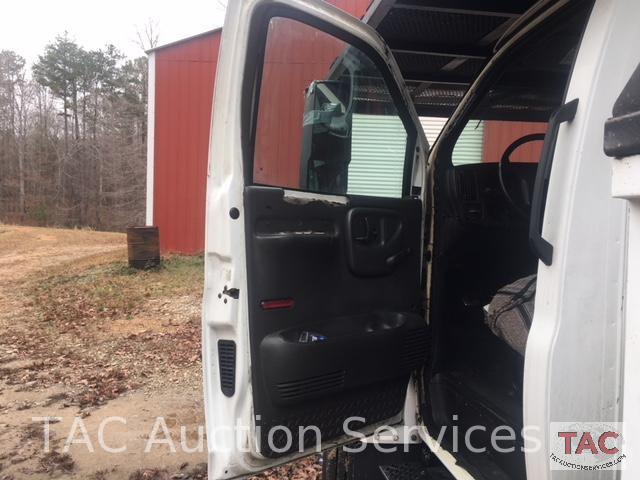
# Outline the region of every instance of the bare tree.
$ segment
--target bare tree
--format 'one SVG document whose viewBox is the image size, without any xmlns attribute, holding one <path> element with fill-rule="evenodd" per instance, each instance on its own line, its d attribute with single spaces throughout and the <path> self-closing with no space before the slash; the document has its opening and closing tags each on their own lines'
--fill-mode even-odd
<svg viewBox="0 0 640 480">
<path fill-rule="evenodd" d="M 11 51 L 0 51 L 0 221 L 25 222 L 43 225 L 86 226 L 119 231 L 128 225 L 142 221 L 144 212 L 144 186 L 146 162 L 146 109 L 147 57 L 128 60 L 112 46 L 89 52 L 65 36 L 61 36 L 47 46 L 44 53 L 33 66 L 33 80 L 30 79 L 23 59 Z M 153 27 L 146 30 L 149 40 L 158 39 Z"/>
<path fill-rule="evenodd" d="M 0 191 L 5 193 L 17 190 L 17 210 L 14 206 L 16 195 L 12 195 L 11 208 L 21 216 L 24 214 L 24 139 L 22 134 L 26 127 L 26 99 L 25 59 L 11 51 L 1 51 L 0 56 L 0 85 L 2 89 L 0 93 L 0 132 L 2 139 L 3 152 L 0 158 L 2 162 L 2 177 L 6 179 L 6 174 L 9 173 L 8 177 Z"/>
<path fill-rule="evenodd" d="M 157 21 L 149 18 L 145 24 L 136 28 L 136 44 L 144 51 L 152 49 L 158 46 L 159 40 L 159 26 Z"/>
<path fill-rule="evenodd" d="M 18 212 L 22 220 L 26 212 L 25 180 L 26 178 L 26 162 L 29 122 L 29 115 L 33 97 L 33 88 L 30 82 L 26 81 L 24 69 L 20 74 L 16 83 L 15 106 L 17 116 L 15 136 L 17 144 L 18 184 L 19 193 L 18 198 Z"/>
</svg>

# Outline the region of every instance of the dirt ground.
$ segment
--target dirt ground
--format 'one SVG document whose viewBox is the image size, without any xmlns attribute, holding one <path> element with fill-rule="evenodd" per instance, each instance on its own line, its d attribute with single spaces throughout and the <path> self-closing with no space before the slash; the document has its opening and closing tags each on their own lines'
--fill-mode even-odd
<svg viewBox="0 0 640 480">
<path fill-rule="evenodd" d="M 203 423 L 200 365 L 200 337 L 199 324 L 202 259 L 169 259 L 166 268 L 158 272 L 132 272 L 125 266 L 126 242 L 123 235 L 79 230 L 60 230 L 0 225 L 0 479 L 68 477 L 85 479 L 164 478 L 163 469 L 176 478 L 205 478 L 206 448 L 199 428 Z M 157 417 L 163 417 L 177 452 L 171 454 L 169 444 L 153 444 L 145 451 Z M 44 422 L 36 417 L 51 417 L 49 454 L 44 450 Z M 125 452 L 109 453 L 99 446 L 99 433 L 109 448 L 127 447 Z M 65 453 L 65 443 L 73 430 L 75 441 Z M 180 426 L 184 428 L 185 449 L 181 448 Z M 160 424 L 156 439 L 167 439 Z M 100 432 L 101 422 L 110 417 L 120 417 L 105 424 Z"/>
<path fill-rule="evenodd" d="M 0 480 L 55 478 L 133 480 L 206 479 L 206 454 L 200 357 L 200 310 L 204 260 L 198 257 L 171 257 L 164 259 L 162 269 L 142 273 L 126 266 L 126 240 L 123 234 L 0 225 Z M 257 479 L 319 479 L 321 468 L 313 457 L 260 475 Z M 45 445 L 45 431 L 49 430 L 49 446 Z"/>
</svg>

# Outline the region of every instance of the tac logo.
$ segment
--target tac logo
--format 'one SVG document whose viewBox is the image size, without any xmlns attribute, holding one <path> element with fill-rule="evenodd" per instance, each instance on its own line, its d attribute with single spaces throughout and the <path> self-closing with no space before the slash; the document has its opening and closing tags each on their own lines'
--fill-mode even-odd
<svg viewBox="0 0 640 480">
<path fill-rule="evenodd" d="M 587 471 L 608 470 L 622 470 L 626 456 L 623 450 L 622 423 L 590 422 L 555 422 L 551 424 L 550 453 L 550 469 L 555 470 L 583 470 Z"/>
</svg>

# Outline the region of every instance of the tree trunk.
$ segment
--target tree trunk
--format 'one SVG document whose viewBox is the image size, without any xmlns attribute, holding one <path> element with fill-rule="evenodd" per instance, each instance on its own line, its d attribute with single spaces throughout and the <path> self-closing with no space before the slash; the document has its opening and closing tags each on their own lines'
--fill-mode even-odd
<svg viewBox="0 0 640 480">
<path fill-rule="evenodd" d="M 26 140 L 26 135 L 21 132 L 21 136 L 18 147 L 18 159 L 19 193 L 19 213 L 22 221 L 23 220 L 26 212 L 25 205 L 25 162 Z"/>
<path fill-rule="evenodd" d="M 78 93 L 76 88 L 74 87 L 73 91 L 72 100 L 73 117 L 74 123 L 74 133 L 76 142 L 80 140 L 79 114 L 78 109 Z"/>
<path fill-rule="evenodd" d="M 57 188 L 59 193 L 59 206 L 64 203 L 64 198 L 65 194 L 63 173 L 65 164 L 68 157 L 69 152 L 69 148 L 68 115 L 68 110 L 67 99 L 65 98 L 63 99 L 64 105 L 63 113 L 64 117 L 64 155 L 59 159 L 58 164 L 58 184 Z"/>
</svg>

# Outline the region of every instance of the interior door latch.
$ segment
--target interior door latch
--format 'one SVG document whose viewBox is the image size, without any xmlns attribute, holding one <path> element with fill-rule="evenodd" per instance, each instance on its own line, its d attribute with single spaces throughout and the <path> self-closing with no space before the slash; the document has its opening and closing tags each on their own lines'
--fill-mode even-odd
<svg viewBox="0 0 640 480">
<path fill-rule="evenodd" d="M 364 215 L 362 224 L 364 228 L 364 232 L 360 235 L 356 235 L 352 238 L 356 241 L 364 244 L 368 244 L 376 240 L 377 236 L 377 230 L 375 226 L 370 226 L 369 218 Z"/>
</svg>

